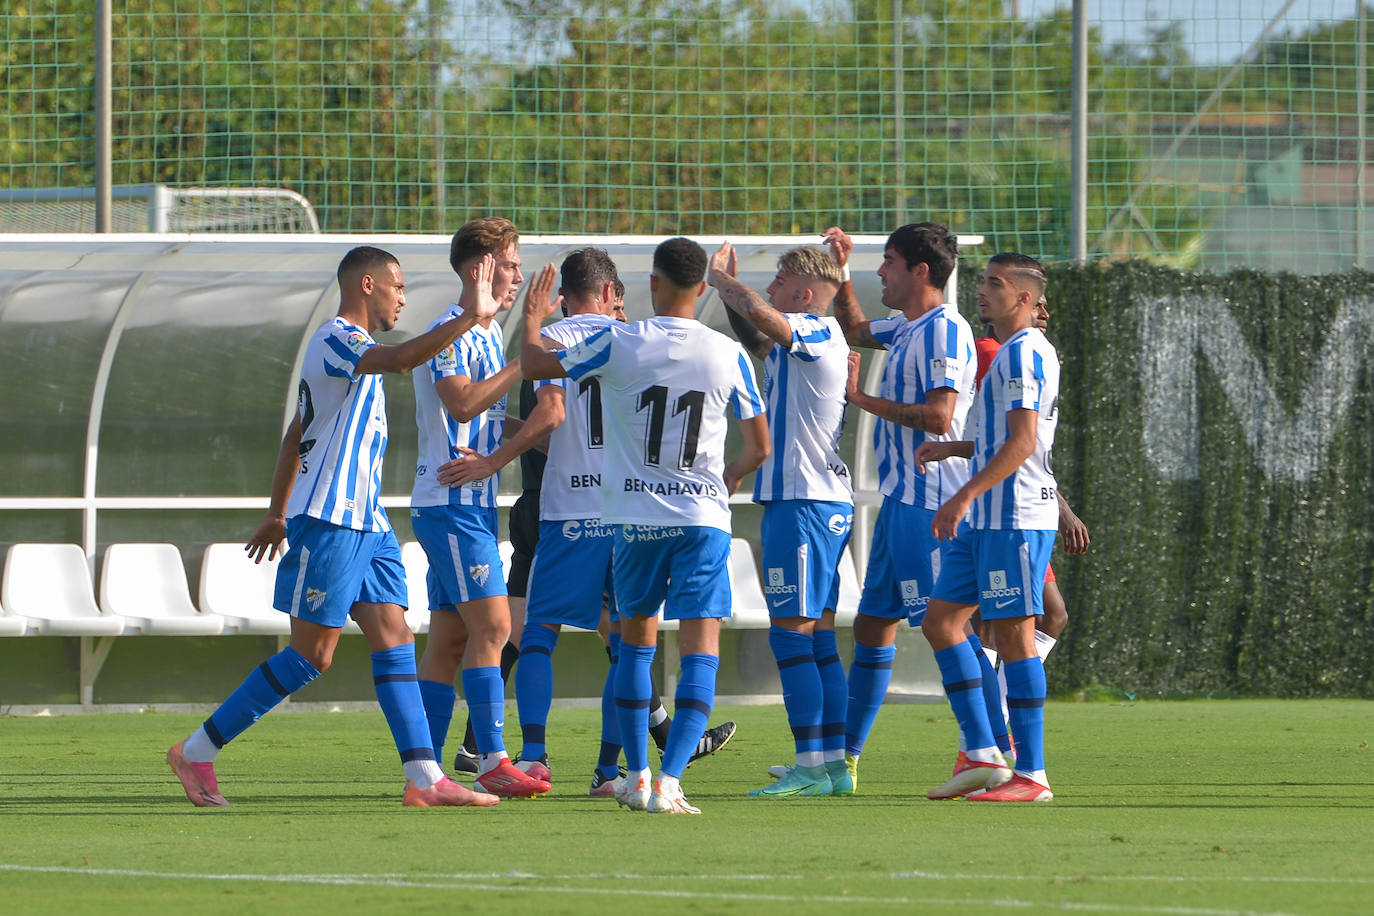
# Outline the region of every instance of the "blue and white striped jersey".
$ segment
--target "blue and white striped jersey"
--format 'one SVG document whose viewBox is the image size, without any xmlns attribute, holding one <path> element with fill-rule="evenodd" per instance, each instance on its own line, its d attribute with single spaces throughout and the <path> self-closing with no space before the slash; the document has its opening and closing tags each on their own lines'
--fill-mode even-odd
<svg viewBox="0 0 1374 916">
<path fill-rule="evenodd" d="M 973 436 L 975 444 L 972 472 L 977 473 L 1005 442 L 1008 434 L 1007 416 L 1010 411 L 1022 409 L 1038 410 L 1036 450 L 1013 474 L 973 501 L 969 521 L 977 529 L 1057 530 L 1059 514 L 1055 481 L 1051 467 L 1051 453 L 1057 421 L 1060 369 L 1057 353 L 1041 331 L 1029 327 L 1016 333 L 1000 347 L 983 381 L 973 413 Z"/>
<path fill-rule="evenodd" d="M 839 441 L 843 426 L 849 349 L 837 319 L 806 314 L 785 314 L 793 332 L 790 348 L 775 344 L 765 359 L 765 400 L 769 420 L 772 451 L 755 476 L 753 499 L 758 502 L 801 499 L 852 503 L 851 474 L 839 453 Z"/>
<path fill-rule="evenodd" d="M 412 374 L 416 398 L 416 419 L 419 432 L 419 449 L 411 505 L 417 507 L 448 505 L 459 506 L 496 507 L 498 475 L 473 481 L 460 487 L 449 487 L 438 482 L 436 468 L 459 455 L 458 446 L 470 448 L 482 455 L 489 455 L 501 445 L 506 413 L 506 396 L 469 421 L 461 422 L 450 414 L 434 387 L 439 379 L 463 375 L 476 384 L 496 374 L 505 366 L 503 335 L 499 325 L 493 320 L 489 327 L 475 326 L 425 364 L 416 368 Z M 432 328 L 461 315 L 462 309 L 454 304 L 431 324 Z"/>
<path fill-rule="evenodd" d="M 564 389 L 565 420 L 551 433 L 541 489 L 541 520 L 560 520 L 599 518 L 602 510 L 601 477 L 604 449 L 604 423 L 599 381 L 593 378 L 585 378 L 580 382 L 564 379 L 545 380 L 536 384 L 536 390 L 547 385 L 559 386 Z M 565 318 L 543 329 L 542 334 L 560 342 L 565 348 L 572 347 L 616 321 L 608 315 L 584 314 Z"/>
<path fill-rule="evenodd" d="M 728 407 L 736 418 L 747 419 L 764 413 L 751 361 L 737 342 L 691 319 L 655 317 L 626 326 L 612 325 L 557 355 L 573 382 L 594 381 L 600 385 L 605 442 L 601 518 L 603 523 L 660 526 L 707 526 L 730 532 L 730 514 L 723 476 Z"/>
<path fill-rule="evenodd" d="M 900 314 L 870 322 L 870 332 L 889 352 L 883 371 L 879 396 L 900 403 L 926 404 L 928 391 L 949 387 L 956 392 L 955 410 L 949 431 L 941 437 L 879 418 L 875 422 L 874 441 L 880 492 L 901 502 L 935 510 L 969 479 L 968 462 L 958 457 L 927 465 L 925 475 L 918 473 L 913 459 L 916 449 L 925 441 L 951 441 L 963 439 L 965 422 L 976 391 L 976 358 L 971 327 L 952 305 L 942 304 L 912 321 Z"/>
<path fill-rule="evenodd" d="M 384 392 L 379 374 L 356 375 L 359 358 L 377 342 L 364 329 L 336 317 L 316 331 L 307 345 L 298 391 L 298 414 L 301 426 L 300 469 L 285 510 L 288 518 L 305 515 L 358 531 L 385 532 L 392 528 L 378 501 L 381 484 L 381 470 L 388 434 Z"/>
</svg>

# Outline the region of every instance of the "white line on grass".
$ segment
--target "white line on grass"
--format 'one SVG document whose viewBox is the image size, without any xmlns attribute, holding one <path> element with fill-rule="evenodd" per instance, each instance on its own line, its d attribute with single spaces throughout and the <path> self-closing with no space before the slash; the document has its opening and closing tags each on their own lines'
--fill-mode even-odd
<svg viewBox="0 0 1374 916">
<path fill-rule="evenodd" d="M 695 900 L 720 900 L 740 902 L 826 903 L 831 904 L 914 906 L 978 906 L 1098 912 L 1160 914 L 1164 916 L 1261 916 L 1257 911 L 1210 908 L 1145 906 L 1082 902 L 1050 902 L 1000 898 L 981 900 L 962 898 L 875 897 L 869 896 L 702 892 L 641 888 L 582 888 L 542 885 L 521 885 L 510 882 L 534 880 L 584 880 L 595 877 L 628 880 L 663 881 L 665 875 L 541 876 L 527 873 L 468 875 L 445 875 L 433 880 L 401 876 L 362 875 L 220 874 L 163 872 L 140 870 L 84 868 L 0 863 L 0 872 L 56 874 L 145 879 L 252 882 L 259 883 L 453 890 L 648 897 Z M 693 880 L 718 880 L 725 876 L 692 876 Z M 472 883 L 476 880 L 507 882 L 491 884 Z M 1288 916 L 1279 911 L 1262 916 Z M 909 877 L 934 877 L 906 872 Z M 735 876 L 750 880 L 764 876 Z"/>
<path fill-rule="evenodd" d="M 1071 875 L 1050 875 L 1038 876 L 1041 880 L 1068 883 L 1114 882 L 1171 883 L 1279 883 L 1329 885 L 1355 885 L 1374 884 L 1374 877 L 1261 876 L 1228 875 L 1224 876 L 1138 875 L 1113 875 L 1075 874 Z M 1005 880 L 1024 881 L 1028 876 L 1021 874 L 1003 873 L 999 874 L 947 873 L 920 871 L 904 871 L 891 874 L 891 879 L 960 880 Z"/>
</svg>

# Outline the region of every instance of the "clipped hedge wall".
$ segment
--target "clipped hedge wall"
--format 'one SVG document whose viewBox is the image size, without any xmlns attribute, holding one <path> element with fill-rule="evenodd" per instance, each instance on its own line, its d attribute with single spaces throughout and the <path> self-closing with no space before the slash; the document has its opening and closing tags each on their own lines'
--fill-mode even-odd
<svg viewBox="0 0 1374 916">
<path fill-rule="evenodd" d="M 1084 557 L 1055 556 L 1056 571 L 1069 608 L 1070 625 L 1048 668 L 1052 691 L 1059 694 L 1104 685 L 1139 695 L 1218 694 L 1290 696 L 1374 696 L 1374 551 L 1370 550 L 1374 523 L 1374 398 L 1370 397 L 1374 333 L 1374 275 L 1364 273 L 1311 277 L 1239 271 L 1225 275 L 1190 274 L 1137 262 L 1103 267 L 1058 266 L 1050 271 L 1051 336 L 1063 359 L 1063 393 L 1054 464 L 1063 491 L 1090 528 L 1093 549 Z M 965 282 L 965 304 L 972 315 L 974 283 Z"/>
</svg>

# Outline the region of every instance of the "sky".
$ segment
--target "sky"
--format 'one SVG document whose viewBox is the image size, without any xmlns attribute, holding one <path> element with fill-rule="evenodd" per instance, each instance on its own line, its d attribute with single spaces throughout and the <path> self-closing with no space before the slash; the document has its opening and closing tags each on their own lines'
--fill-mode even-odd
<svg viewBox="0 0 1374 916">
<path fill-rule="evenodd" d="M 1142 37 L 1145 25 L 1180 20 L 1185 23 L 1186 33 L 1191 40 L 1194 59 L 1205 62 L 1233 60 L 1242 54 L 1276 14 L 1286 6 L 1286 0 L 1085 0 L 1090 21 L 1101 29 L 1104 39 L 1109 43 Z M 1270 36 L 1302 31 L 1315 22 L 1348 19 L 1356 14 L 1358 0 L 1295 0 Z M 1028 19 L 1046 15 L 1058 7 L 1069 7 L 1072 0 L 1015 0 L 1019 16 Z"/>
</svg>

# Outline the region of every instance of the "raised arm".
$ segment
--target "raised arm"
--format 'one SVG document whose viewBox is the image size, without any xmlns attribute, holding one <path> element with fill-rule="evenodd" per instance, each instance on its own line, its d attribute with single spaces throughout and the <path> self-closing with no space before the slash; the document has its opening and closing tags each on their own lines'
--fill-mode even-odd
<svg viewBox="0 0 1374 916">
<path fill-rule="evenodd" d="M 775 342 L 789 349 L 792 343 L 792 328 L 785 316 L 737 278 L 737 253 L 727 240 L 713 256 L 707 276 L 707 283 L 715 288 L 728 309 L 727 316 L 742 345 L 757 357 L 764 358 Z"/>
<path fill-rule="evenodd" d="M 846 269 L 846 277 L 834 299 L 834 313 L 845 334 L 846 341 L 852 346 L 876 349 L 884 348 L 871 333 L 868 320 L 864 315 L 855 295 Z M 832 227 L 823 234 L 823 239 L 842 268 L 847 268 L 849 256 L 853 248 L 853 240 L 839 227 Z"/>
<path fill-rule="evenodd" d="M 494 271 L 494 258 L 487 254 L 478 266 L 477 292 L 475 306 L 452 319 L 400 344 L 372 346 L 359 357 L 356 369 L 357 374 L 405 373 L 431 359 L 481 320 L 497 315 L 498 305 L 491 295 L 491 282 Z"/>
<path fill-rule="evenodd" d="M 550 300 L 554 286 L 556 271 L 553 265 L 547 265 L 541 272 L 527 291 L 523 306 L 522 341 L 520 364 L 524 377 L 530 379 L 545 379 L 566 377 L 566 372 L 555 354 L 556 342 L 550 341 L 546 344 L 541 334 L 541 324 L 562 304 L 562 296 Z"/>
<path fill-rule="evenodd" d="M 499 401 L 520 378 L 520 364 L 518 360 L 508 364 L 489 378 L 476 382 L 463 375 L 447 376 L 435 381 L 435 390 L 448 412 L 460 422 L 468 422 Z"/>
</svg>

